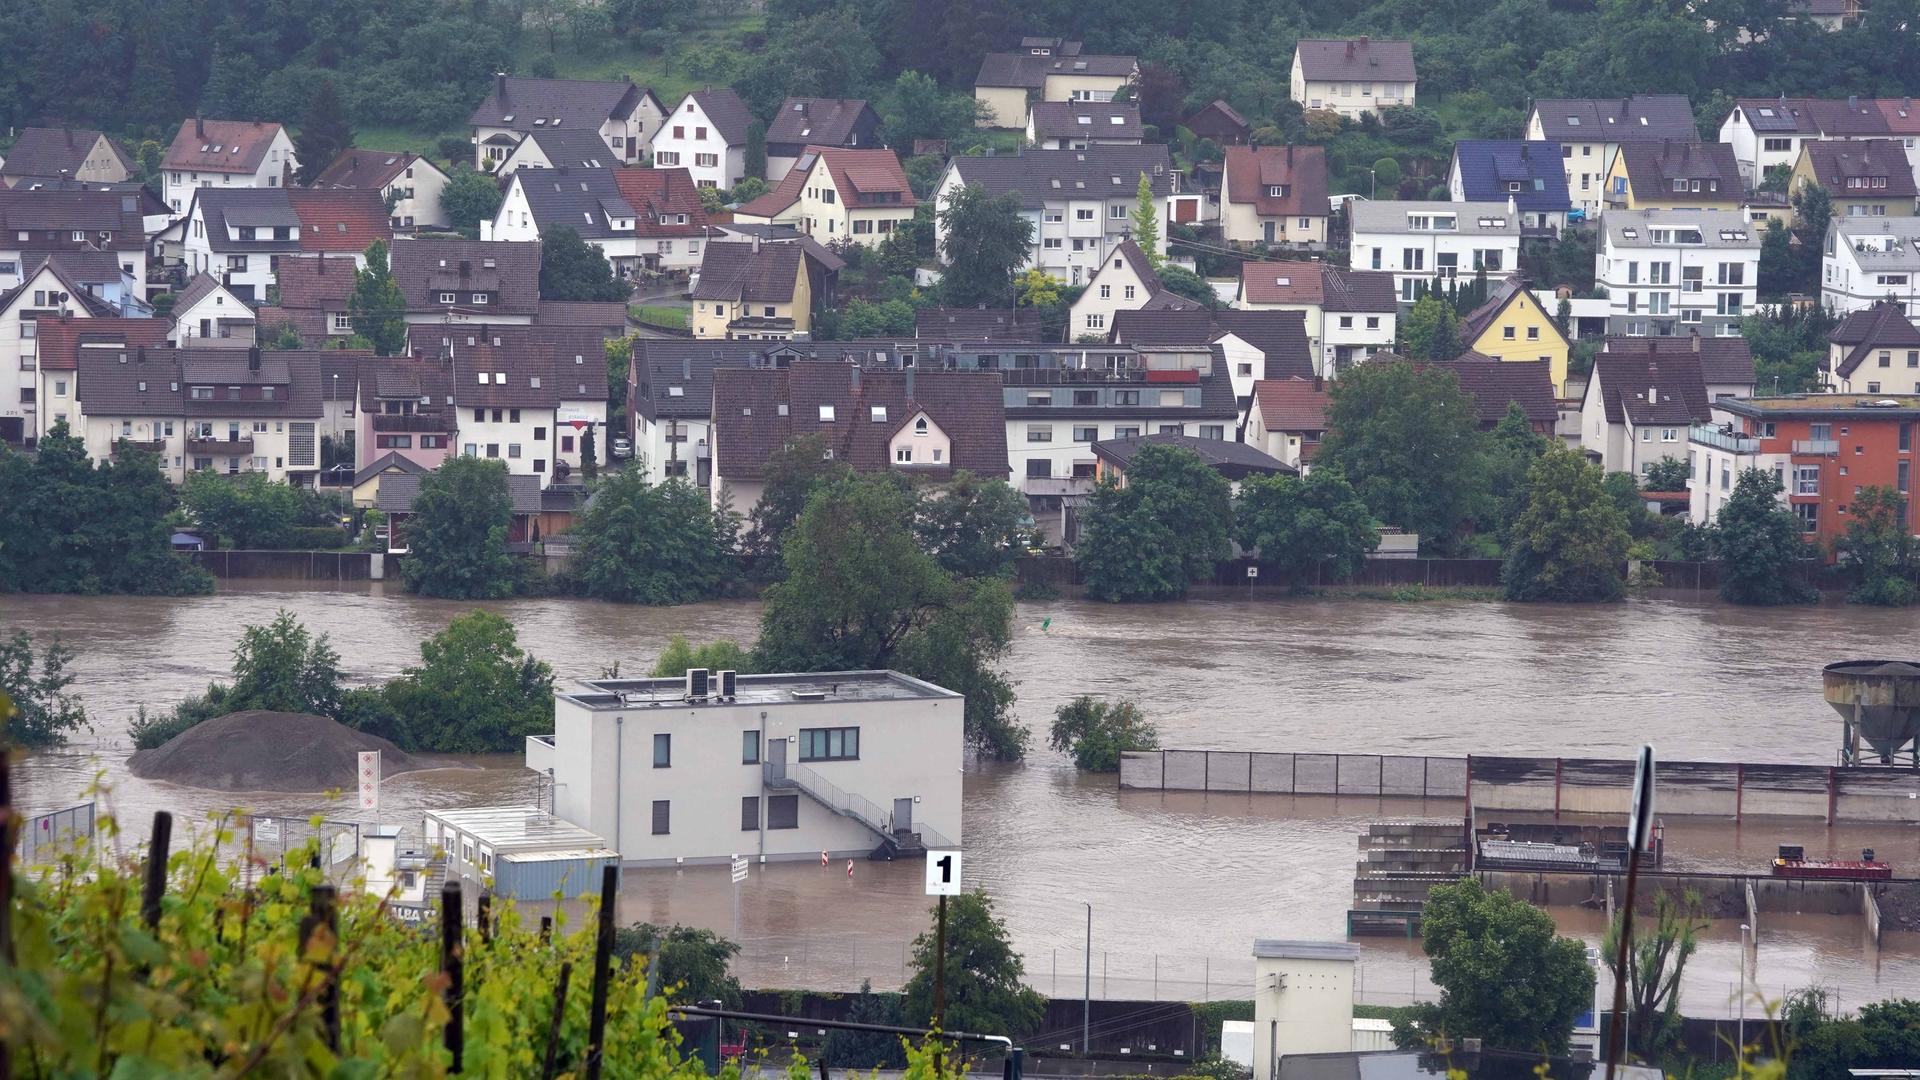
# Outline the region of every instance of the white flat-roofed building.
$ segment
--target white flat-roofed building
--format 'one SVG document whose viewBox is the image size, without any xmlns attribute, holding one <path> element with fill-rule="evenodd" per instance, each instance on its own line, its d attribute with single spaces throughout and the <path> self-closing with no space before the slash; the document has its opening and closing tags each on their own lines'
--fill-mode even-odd
<svg viewBox="0 0 1920 1080">
<path fill-rule="evenodd" d="M 928 849 L 960 845 L 964 698 L 959 694 L 891 670 L 739 676 L 729 697 L 717 672 L 704 694 L 695 698 L 684 678 L 592 680 L 556 694 L 555 733 L 527 740 L 526 764 L 552 779 L 555 815 L 606 839 L 625 866 L 654 866 L 726 862 L 737 857 L 756 861 L 860 857 L 884 848 L 891 854 L 918 855 Z"/>
<path fill-rule="evenodd" d="M 1631 336 L 1664 336 L 1694 332 L 1707 336 L 1731 336 L 1739 333 L 1740 320 L 1756 308 L 1761 232 L 1735 210 L 1614 210 L 1604 215 L 1594 283 L 1605 290 L 1609 307 L 1608 334 Z"/>
<path fill-rule="evenodd" d="M 1822 256 L 1821 300 L 1834 315 L 1843 316 L 1868 309 L 1887 299 L 1899 304 L 1910 318 L 1920 318 L 1920 217 L 1854 218 L 1835 216 L 1829 225 Z"/>
<path fill-rule="evenodd" d="M 1399 301 L 1411 305 L 1419 282 L 1444 291 L 1449 280 L 1462 279 L 1462 285 L 1469 283 L 1479 269 L 1485 269 L 1491 279 L 1501 277 L 1517 268 L 1522 222 L 1512 202 L 1355 201 L 1350 204 L 1352 269 L 1393 272 Z"/>
</svg>

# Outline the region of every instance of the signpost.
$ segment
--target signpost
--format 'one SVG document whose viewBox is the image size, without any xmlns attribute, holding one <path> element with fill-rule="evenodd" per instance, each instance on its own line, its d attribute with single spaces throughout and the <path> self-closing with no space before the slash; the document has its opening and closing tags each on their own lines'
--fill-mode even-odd
<svg viewBox="0 0 1920 1080">
<path fill-rule="evenodd" d="M 945 983 L 944 975 L 947 911 L 947 898 L 961 894 L 963 854 L 958 850 L 929 850 L 926 855 L 925 893 L 937 897 L 936 958 L 933 1029 L 944 1030 Z M 940 1071 L 940 1062 L 936 1056 L 936 1076 Z M 935 1054 L 940 1054 L 940 1047 L 936 1046 Z"/>
<path fill-rule="evenodd" d="M 733 888 L 733 919 L 735 940 L 740 939 L 740 887 L 747 879 L 749 871 L 749 862 L 746 858 L 735 855 L 731 863 L 730 869 Z"/>
<path fill-rule="evenodd" d="M 379 808 L 379 796 L 381 773 L 381 755 L 379 751 L 364 751 L 358 753 L 358 803 L 360 811 L 377 812 Z"/>
<path fill-rule="evenodd" d="M 254 839 L 259 842 L 277 844 L 281 843 L 281 827 L 279 822 L 273 818 L 259 817 L 254 819 L 253 823 Z"/>
<path fill-rule="evenodd" d="M 1605 1080 L 1614 1080 L 1618 1063 L 1624 1048 L 1624 1030 L 1626 1018 L 1627 953 L 1633 938 L 1633 921 L 1640 859 L 1650 840 L 1655 804 L 1655 760 L 1653 746 L 1644 743 L 1638 754 L 1629 823 L 1626 892 L 1622 906 L 1612 1015 L 1607 1038 L 1605 1060 Z"/>
</svg>

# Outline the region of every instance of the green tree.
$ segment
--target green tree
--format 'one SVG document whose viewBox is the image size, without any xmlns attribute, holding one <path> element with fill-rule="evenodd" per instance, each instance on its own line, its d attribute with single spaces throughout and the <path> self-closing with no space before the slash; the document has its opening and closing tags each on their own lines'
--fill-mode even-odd
<svg viewBox="0 0 1920 1080">
<path fill-rule="evenodd" d="M 769 455 L 765 468 L 762 492 L 749 517 L 749 526 L 744 545 L 751 559 L 756 580 L 772 581 L 785 571 L 781 559 L 782 542 L 816 490 L 851 474 L 844 462 L 828 457 L 824 440 L 818 435 L 800 435 Z"/>
<path fill-rule="evenodd" d="M 479 172 L 463 161 L 451 168 L 440 196 L 441 209 L 452 228 L 470 233 L 476 231 L 481 221 L 490 221 L 497 215 L 503 196 L 494 177 Z"/>
<path fill-rule="evenodd" d="M 710 930 L 676 924 L 667 927 L 641 922 L 615 930 L 613 955 L 624 962 L 639 959 L 658 964 L 657 983 L 660 992 L 677 1005 L 718 1001 L 726 1008 L 739 1008 L 743 994 L 739 981 L 729 970 L 732 959 L 740 953 L 740 946 Z"/>
<path fill-rule="evenodd" d="M 1852 1080 L 1852 1069 L 1907 1068 L 1920 1057 L 1920 1000 L 1903 998 L 1864 1004 L 1853 1019 L 1810 1019 L 1804 1022 L 1804 1032 L 1796 1039 L 1788 1066 L 1789 1080 Z"/>
<path fill-rule="evenodd" d="M 1679 899 L 1666 890 L 1654 895 L 1654 920 L 1650 927 L 1643 919 L 1627 951 L 1626 964 L 1628 1030 L 1632 1048 L 1646 1061 L 1659 1060 L 1674 1047 L 1681 1033 L 1680 988 L 1685 966 L 1697 948 L 1697 933 L 1710 925 L 1703 917 L 1700 895 L 1691 890 Z M 1599 948 L 1604 962 L 1616 980 L 1623 976 L 1618 964 L 1624 913 L 1613 918 Z"/>
<path fill-rule="evenodd" d="M 1343 580 L 1354 575 L 1380 541 L 1370 510 L 1343 476 L 1331 469 L 1314 469 L 1304 478 L 1288 474 L 1253 477 L 1243 482 L 1234 510 L 1236 540 L 1244 551 L 1257 552 L 1262 564 L 1283 572 L 1292 588 L 1302 589 L 1311 581 Z"/>
<path fill-rule="evenodd" d="M 461 456 L 450 458 L 423 478 L 410 517 L 403 525 L 410 556 L 400 564 L 407 588 L 424 595 L 458 599 L 497 599 L 514 593 L 519 571 L 506 546 L 512 510 L 504 461 Z"/>
<path fill-rule="evenodd" d="M 836 1063 L 843 1068 L 856 1070 L 895 1069 L 906 1065 L 905 1044 L 900 1036 L 881 1032 L 836 1029 L 830 1031 L 820 1053 L 821 1059 Z M 869 980 L 863 980 L 862 986 L 849 1005 L 846 1017 L 850 1022 L 889 1027 L 905 1026 L 902 995 L 895 993 L 874 993 Z"/>
<path fill-rule="evenodd" d="M 1549 439 L 1535 431 L 1523 408 L 1516 402 L 1510 402 L 1507 410 L 1486 442 L 1487 505 L 1481 515 L 1482 527 L 1503 536 L 1523 504 L 1530 469 L 1549 444 Z"/>
<path fill-rule="evenodd" d="M 623 431 L 627 430 L 626 413 L 628 402 L 628 385 L 632 362 L 633 344 L 637 337 L 631 335 L 608 339 L 604 347 L 609 389 L 609 425 Z"/>
<path fill-rule="evenodd" d="M 365 269 L 356 270 L 354 287 L 349 299 L 348 308 L 355 334 L 367 339 L 379 356 L 399 356 L 405 349 L 407 332 L 405 318 L 406 300 L 389 269 L 389 250 L 386 241 L 376 240 L 365 250 Z"/>
<path fill-rule="evenodd" d="M 1691 473 L 1687 462 L 1677 458 L 1662 458 L 1647 467 L 1642 477 L 1644 490 L 1655 492 L 1685 492 Z"/>
<path fill-rule="evenodd" d="M 1424 906 L 1422 947 L 1431 961 L 1431 980 L 1442 991 L 1439 1003 L 1419 1003 L 1394 1024 L 1395 1041 L 1402 1046 L 1419 1045 L 1424 1036 L 1443 1035 L 1450 1039 L 1479 1038 L 1489 1048 L 1555 1055 L 1566 1054 L 1575 1018 L 1592 1006 L 1596 978 L 1579 940 L 1556 936 L 1554 921 L 1545 912 L 1503 891 L 1489 891 L 1475 878 L 1433 887 Z"/>
<path fill-rule="evenodd" d="M 582 477 L 590 483 L 598 477 L 598 458 L 594 432 L 596 426 L 589 424 L 583 428 L 580 445 Z"/>
<path fill-rule="evenodd" d="M 1791 195 L 1794 217 L 1792 233 L 1798 255 L 1792 290 L 1817 296 L 1821 283 L 1821 263 L 1826 233 L 1832 217 L 1832 202 L 1830 194 L 1818 184 L 1808 184 Z"/>
<path fill-rule="evenodd" d="M 939 226 L 943 234 L 946 265 L 940 287 L 942 303 L 953 307 L 1004 306 L 1013 298 L 1013 276 L 1029 258 L 1032 241 L 1032 226 L 1022 212 L 1018 195 L 989 196 L 979 184 L 968 184 L 954 191 L 938 211 Z"/>
<path fill-rule="evenodd" d="M 1026 497 L 1002 480 L 979 478 L 963 470 L 950 481 L 921 499 L 914 529 L 923 548 L 933 555 L 942 568 L 961 578 L 1011 576 L 1015 560 L 1023 549 L 1023 538 L 1032 526 Z"/>
<path fill-rule="evenodd" d="M 1132 238 L 1154 270 L 1159 272 L 1164 261 L 1160 252 L 1159 218 L 1154 203 L 1154 196 L 1151 182 L 1146 172 L 1140 172 L 1136 192 L 1136 204 L 1131 216 Z"/>
<path fill-rule="evenodd" d="M 339 155 L 353 146 L 354 134 L 332 79 L 322 79 L 302 116 L 296 147 L 296 158 L 299 164 L 299 183 L 311 186 L 317 178 Z"/>
<path fill-rule="evenodd" d="M 1393 198 L 1402 178 L 1402 170 L 1398 161 L 1391 157 L 1382 157 L 1372 163 L 1372 177 L 1377 189 L 1384 189 L 1389 199 Z"/>
<path fill-rule="evenodd" d="M 259 342 L 262 348 L 271 351 L 287 351 L 304 349 L 306 347 L 304 339 L 297 325 L 291 321 L 264 325 L 259 328 Z"/>
<path fill-rule="evenodd" d="M 1603 471 L 1563 446 L 1551 446 L 1531 467 L 1522 507 L 1509 530 L 1507 559 L 1502 569 L 1503 592 L 1510 601 L 1609 601 L 1623 598 L 1622 569 L 1630 539 L 1626 517 L 1603 488 Z"/>
<path fill-rule="evenodd" d="M 967 743 L 987 755 L 1015 760 L 1023 754 L 1028 733 L 1012 718 L 1013 689 L 998 666 L 1011 646 L 1012 597 L 1006 581 L 999 579 L 958 580 L 921 548 L 911 526 L 918 514 L 916 495 L 895 477 L 881 475 L 824 481 L 813 493 L 782 544 L 785 579 L 766 590 L 761 633 L 752 664 L 758 671 L 814 671 L 896 669 L 964 694 Z"/>
<path fill-rule="evenodd" d="M 1204 278 L 1180 265 L 1164 262 L 1158 273 L 1162 286 L 1171 292 L 1211 309 L 1223 306 L 1219 296 Z"/>
<path fill-rule="evenodd" d="M 690 668 L 706 668 L 711 671 L 730 670 L 743 674 L 752 672 L 752 657 L 749 651 L 730 639 L 718 639 L 695 648 L 684 636 L 674 635 L 655 662 L 650 673 L 655 678 L 679 678 Z"/>
<path fill-rule="evenodd" d="M 568 571 L 580 593 L 601 600 L 662 605 L 686 603 L 723 595 L 735 580 L 735 525 L 730 516 L 711 509 L 706 496 L 682 478 L 672 478 L 657 486 L 649 482 L 647 469 L 635 467 L 614 473 L 599 487 L 574 531 L 579 545 Z"/>
<path fill-rule="evenodd" d="M 208 542 L 224 541 L 227 546 L 238 549 L 269 549 L 282 547 L 300 521 L 302 506 L 301 493 L 289 484 L 270 481 L 258 471 L 237 478 L 209 470 L 189 472 L 180 494 L 185 508 L 199 526 L 209 534 Z"/>
<path fill-rule="evenodd" d="M 1459 340 L 1459 316 L 1452 304 L 1437 296 L 1421 297 L 1401 322 L 1400 342 L 1403 353 L 1415 360 L 1452 360 L 1463 350 Z"/>
<path fill-rule="evenodd" d="M 1028 1032 L 1036 1029 L 1044 1013 L 1045 999 L 1024 984 L 1024 963 L 1013 947 L 1003 921 L 995 914 L 992 900 L 983 892 L 976 890 L 948 899 L 943 972 L 945 987 L 944 1029 L 952 1031 L 993 1032 Z M 905 1020 L 910 1024 L 932 1023 L 936 960 L 940 955 L 933 930 L 921 933 L 913 942 L 912 973 L 904 990 Z"/>
<path fill-rule="evenodd" d="M 630 287 L 614 277 L 610 264 L 598 249 L 586 243 L 573 227 L 562 225 L 550 225 L 543 232 L 541 240 L 540 298 L 544 300 L 617 302 L 626 300 L 631 293 Z"/>
<path fill-rule="evenodd" d="M 1866 486 L 1858 489 L 1851 506 L 1845 534 L 1834 544 L 1841 561 L 1854 571 L 1857 581 L 1848 595 L 1848 602 L 1882 606 L 1908 606 L 1920 598 L 1915 582 L 1920 579 L 1920 544 L 1907 524 L 1908 504 L 1905 496 L 1888 486 Z"/>
<path fill-rule="evenodd" d="M 331 717 L 338 715 L 342 692 L 339 656 L 325 633 L 314 636 L 289 612 L 281 609 L 270 624 L 247 626 L 233 652 L 232 683 L 225 695 L 224 707 L 227 712 L 254 710 L 300 713 Z"/>
<path fill-rule="evenodd" d="M 1714 541 L 1720 555 L 1720 597 L 1733 604 L 1768 605 L 1811 602 L 1817 599 L 1817 591 L 1800 579 L 1794 571 L 1810 554 L 1798 517 L 1778 500 L 1782 485 L 1771 473 L 1752 467 L 1741 472 L 1730 496 L 1722 505 L 1715 518 Z"/>
<path fill-rule="evenodd" d="M 917 70 L 903 70 L 877 102 L 877 109 L 882 119 L 882 135 L 884 142 L 903 153 L 910 153 L 916 139 L 951 140 L 973 129 L 980 108 L 971 94 L 945 92 L 933 78 Z"/>
<path fill-rule="evenodd" d="M 1769 219 L 1763 231 L 1756 284 L 1758 297 L 1763 301 L 1779 301 L 1796 288 L 1798 269 L 1792 234 L 1787 226 L 1777 219 Z"/>
<path fill-rule="evenodd" d="M 91 727 L 83 705 L 69 690 L 76 677 L 67 670 L 75 654 L 56 634 L 51 635 L 36 660 L 33 635 L 25 630 L 17 630 L 10 639 L 0 639 L 0 745 L 35 750 L 59 747 L 66 743 L 69 733 Z"/>
<path fill-rule="evenodd" d="M 1115 602 L 1168 600 L 1184 595 L 1189 584 L 1211 578 L 1216 564 L 1231 553 L 1232 508 L 1228 481 L 1191 450 L 1150 443 L 1141 447 L 1127 464 L 1123 482 L 1103 481 L 1091 496 L 1083 516 L 1081 538 L 1074 551 L 1090 598 Z"/>
<path fill-rule="evenodd" d="M 504 618 L 483 608 L 456 617 L 446 628 L 420 644 L 420 662 L 386 685 L 383 692 L 394 716 L 401 718 L 401 728 L 393 734 L 382 733 L 405 749 L 447 753 L 515 752 L 524 745 L 524 736 L 553 731 L 553 675 L 549 666 L 522 651 L 513 625 Z"/>
<path fill-rule="evenodd" d="M 1315 467 L 1339 470 L 1366 502 L 1376 520 L 1419 534 L 1423 542 L 1447 546 L 1478 508 L 1485 489 L 1477 408 L 1450 371 L 1435 367 L 1416 369 L 1409 362 L 1372 362 L 1345 373 L 1331 385 L 1327 435 L 1315 459 Z"/>
<path fill-rule="evenodd" d="M 1049 736 L 1050 745 L 1056 750 L 1069 753 L 1080 771 L 1113 772 L 1119 770 L 1122 753 L 1155 749 L 1158 745 L 1158 731 L 1135 702 L 1130 701 L 1108 702 L 1083 695 L 1057 708 Z"/>
</svg>

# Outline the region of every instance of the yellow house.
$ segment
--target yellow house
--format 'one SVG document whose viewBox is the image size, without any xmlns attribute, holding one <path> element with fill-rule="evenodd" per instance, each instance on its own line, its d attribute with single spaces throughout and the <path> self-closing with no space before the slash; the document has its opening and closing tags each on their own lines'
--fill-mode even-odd
<svg viewBox="0 0 1920 1080">
<path fill-rule="evenodd" d="M 696 339 L 758 340 L 783 341 L 811 331 L 812 291 L 803 242 L 761 243 L 757 238 L 750 242 L 709 242 L 704 252 L 698 281 L 692 292 L 692 331 Z"/>
<path fill-rule="evenodd" d="M 432 471 L 427 466 L 398 453 L 389 451 L 356 472 L 351 494 L 352 504 L 357 507 L 369 508 L 375 505 L 382 479 L 390 475 L 401 474 L 419 475 Z"/>
<path fill-rule="evenodd" d="M 1731 145 L 1666 140 L 1659 142 L 1622 142 L 1606 174 L 1603 190 L 1607 209 L 1675 209 L 1692 210 L 1711 209 L 1740 210 L 1746 191 Z"/>
<path fill-rule="evenodd" d="M 1902 143 L 1893 139 L 1869 139 L 1861 140 L 1806 140 L 1790 174 L 1789 190 L 1797 193 L 1809 186 L 1820 186 L 1828 192 L 1834 217 L 1865 217 L 1914 216 L 1916 185 Z"/>
<path fill-rule="evenodd" d="M 737 208 L 733 219 L 740 224 L 787 224 L 825 244 L 849 242 L 871 247 L 879 245 L 895 230 L 911 222 L 917 203 L 897 156 L 889 149 L 849 149 L 808 146 L 775 189 Z"/>
<path fill-rule="evenodd" d="M 1518 276 L 1509 276 L 1493 289 L 1488 301 L 1468 314 L 1462 321 L 1459 337 L 1464 348 L 1504 361 L 1545 361 L 1557 395 L 1564 395 L 1568 370 L 1569 344 L 1548 312 Z"/>
</svg>

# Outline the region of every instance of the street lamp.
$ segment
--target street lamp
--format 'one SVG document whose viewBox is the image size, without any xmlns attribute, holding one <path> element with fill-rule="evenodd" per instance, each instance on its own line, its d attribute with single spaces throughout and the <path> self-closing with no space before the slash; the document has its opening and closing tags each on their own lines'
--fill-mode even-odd
<svg viewBox="0 0 1920 1080">
<path fill-rule="evenodd" d="M 1743 922 L 1740 926 L 1740 973 L 1737 1039 L 1738 1053 L 1744 1054 L 1745 1043 L 1744 1034 L 1745 1008 L 1747 981 L 1748 949 L 1748 937 L 1752 927 Z"/>
<path fill-rule="evenodd" d="M 1083 1030 L 1082 1049 L 1083 1057 L 1090 1057 L 1091 946 L 1092 921 L 1093 911 L 1090 901 L 1084 901 L 1087 911 L 1086 950 L 1083 995 Z"/>
<path fill-rule="evenodd" d="M 1376 172 L 1373 168 L 1369 168 L 1370 184 L 1370 190 L 1369 201 L 1376 201 L 1377 195 L 1377 177 Z"/>
</svg>

